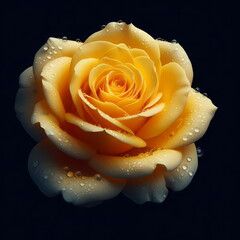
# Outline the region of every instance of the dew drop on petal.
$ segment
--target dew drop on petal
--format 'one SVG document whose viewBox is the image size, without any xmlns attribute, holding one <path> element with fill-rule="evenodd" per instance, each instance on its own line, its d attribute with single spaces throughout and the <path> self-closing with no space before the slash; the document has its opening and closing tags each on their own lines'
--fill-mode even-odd
<svg viewBox="0 0 240 240">
<path fill-rule="evenodd" d="M 46 52 L 48 50 L 48 46 L 44 46 L 43 48 Z"/>
<path fill-rule="evenodd" d="M 103 179 L 102 178 L 100 174 L 96 174 L 95 177 L 95 179 L 99 181 Z"/>
<path fill-rule="evenodd" d="M 103 30 L 106 26 L 107 25 L 101 25 L 101 29 Z"/>
<path fill-rule="evenodd" d="M 48 179 L 48 176 L 46 175 L 44 175 L 44 179 Z"/>
<path fill-rule="evenodd" d="M 196 92 L 200 92 L 200 88 L 198 87 L 196 87 L 195 90 Z"/>
<path fill-rule="evenodd" d="M 183 141 L 187 141 L 189 139 L 185 136 L 181 139 L 183 139 Z"/>
<path fill-rule="evenodd" d="M 51 60 L 49 59 L 53 58 L 49 55 L 47 57 L 47 59 Z"/>
<path fill-rule="evenodd" d="M 86 185 L 84 183 L 80 183 L 80 186 L 84 187 L 82 186 Z"/>
<path fill-rule="evenodd" d="M 192 157 L 187 157 L 187 161 L 190 162 L 192 161 Z"/>
<path fill-rule="evenodd" d="M 82 39 L 78 38 L 74 41 L 79 42 L 81 42 L 81 40 Z"/>
<path fill-rule="evenodd" d="M 183 165 L 182 168 L 183 170 L 187 170 L 187 166 L 185 165 Z"/>
<path fill-rule="evenodd" d="M 60 50 L 64 49 L 63 48 L 63 47 L 59 45 L 58 48 Z"/>
<path fill-rule="evenodd" d="M 33 167 L 35 167 L 36 168 L 39 164 L 40 163 L 36 160 L 34 161 L 33 162 Z"/>
<path fill-rule="evenodd" d="M 66 174 L 68 178 L 69 177 L 70 178 L 74 176 L 74 173 L 72 171 L 68 171 Z"/>
<path fill-rule="evenodd" d="M 198 157 L 202 157 L 203 155 L 203 151 L 200 147 L 196 147 L 198 148 L 196 149 Z"/>
<path fill-rule="evenodd" d="M 193 172 L 190 171 L 189 174 L 189 176 L 193 177 L 191 176 L 193 176 Z"/>
<path fill-rule="evenodd" d="M 68 39 L 66 36 L 63 36 L 62 39 L 65 43 Z"/>
<path fill-rule="evenodd" d="M 74 175 L 77 177 L 80 177 L 82 175 L 81 171 L 76 171 Z"/>
<path fill-rule="evenodd" d="M 64 166 L 63 169 L 64 172 L 68 172 L 70 170 L 68 166 Z"/>
<path fill-rule="evenodd" d="M 200 131 L 199 128 L 194 128 L 194 132 L 198 133 Z"/>
</svg>

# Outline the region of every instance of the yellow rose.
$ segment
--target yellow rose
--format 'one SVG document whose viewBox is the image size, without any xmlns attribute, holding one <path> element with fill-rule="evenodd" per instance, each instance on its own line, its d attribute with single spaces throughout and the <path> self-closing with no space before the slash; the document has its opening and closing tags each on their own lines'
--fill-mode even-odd
<svg viewBox="0 0 240 240">
<path fill-rule="evenodd" d="M 19 119 L 28 133 L 39 142 L 32 151 L 29 158 L 29 173 L 42 192 L 48 196 L 52 196 L 62 193 L 64 199 L 77 205 L 101 202 L 106 199 L 112 198 L 122 192 L 128 197 L 137 203 L 143 203 L 147 201 L 160 202 L 164 201 L 168 192 L 167 188 L 178 190 L 185 188 L 191 181 L 197 169 L 197 155 L 194 142 L 203 136 L 217 108 L 212 104 L 211 100 L 191 88 L 193 73 L 191 63 L 183 48 L 177 43 L 172 43 L 153 39 L 150 35 L 131 24 L 111 22 L 104 29 L 91 35 L 84 43 L 65 39 L 50 38 L 44 46 L 36 53 L 33 66 L 25 70 L 20 77 L 20 88 L 17 94 L 15 108 Z"/>
</svg>

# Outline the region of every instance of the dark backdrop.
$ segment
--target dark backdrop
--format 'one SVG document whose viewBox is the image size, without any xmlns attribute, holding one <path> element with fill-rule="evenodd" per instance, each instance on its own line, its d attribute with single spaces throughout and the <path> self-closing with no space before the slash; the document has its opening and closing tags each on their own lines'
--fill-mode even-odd
<svg viewBox="0 0 240 240">
<path fill-rule="evenodd" d="M 234 65 L 236 58 L 236 52 L 239 48 L 238 37 L 234 35 L 237 30 L 237 14 L 234 7 L 229 1 L 223 4 L 216 2 L 200 3 L 203 1 L 188 3 L 168 1 L 160 1 L 152 2 L 143 0 L 135 2 L 113 1 L 109 3 L 98 1 L 66 1 L 52 3 L 48 2 L 34 1 L 26 3 L 22 1 L 5 1 L 1 5 L 1 25 L 1 58 L 3 62 L 1 66 L 1 107 L 2 111 L 1 116 L 2 123 L 1 128 L 1 191 L 4 201 L 0 214 L 3 221 L 0 225 L 2 239 L 65 239 L 74 237 L 74 239 L 165 239 L 173 240 L 192 239 L 233 239 L 235 227 L 237 223 L 234 217 L 236 198 L 238 193 L 237 176 L 237 142 L 235 137 L 238 128 L 237 121 L 237 82 L 234 73 Z M 70 40 L 79 38 L 83 41 L 103 24 L 120 19 L 128 23 L 132 23 L 156 38 L 160 37 L 167 40 L 177 39 L 187 52 L 193 65 L 194 75 L 193 87 L 200 87 L 202 92 L 207 92 L 209 97 L 219 108 L 205 136 L 196 144 L 204 150 L 204 156 L 199 159 L 199 168 L 191 184 L 184 190 L 180 192 L 170 192 L 165 202 L 161 204 L 148 203 L 143 205 L 138 205 L 121 195 L 114 199 L 106 201 L 100 206 L 93 208 L 86 208 L 76 207 L 63 201 L 61 197 L 47 198 L 38 189 L 29 176 L 27 169 L 27 160 L 30 152 L 35 143 L 27 134 L 15 117 L 14 108 L 14 101 L 18 86 L 18 78 L 20 73 L 32 64 L 34 55 L 50 36 L 57 37 L 67 36 Z"/>
</svg>

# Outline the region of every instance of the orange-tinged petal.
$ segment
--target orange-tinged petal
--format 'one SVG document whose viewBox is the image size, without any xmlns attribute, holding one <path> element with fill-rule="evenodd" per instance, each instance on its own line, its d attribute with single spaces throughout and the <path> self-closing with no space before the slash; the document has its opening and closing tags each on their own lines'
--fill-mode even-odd
<svg viewBox="0 0 240 240">
<path fill-rule="evenodd" d="M 179 148 L 178 150 L 182 152 L 182 160 L 178 167 L 178 168 L 175 169 L 171 171 L 169 171 L 164 174 L 168 189 L 169 188 L 170 188 L 175 191 L 179 191 L 182 190 L 189 185 L 193 178 L 197 170 L 198 164 L 198 159 L 195 144 L 191 144 L 184 147 Z"/>
<path fill-rule="evenodd" d="M 204 135 L 208 127 L 210 122 L 214 115 L 217 108 L 211 101 L 211 100 L 200 93 L 196 91 L 192 88 L 189 94 L 187 103 L 186 107 L 184 111 L 181 115 L 174 123 L 171 127 L 161 134 L 151 139 L 147 140 L 148 146 L 153 147 L 173 148 L 177 148 L 183 146 L 188 145 L 195 142 Z"/>
<path fill-rule="evenodd" d="M 106 122 L 110 125 L 108 126 L 114 126 L 125 131 L 131 133 L 129 134 L 133 134 L 133 131 L 129 128 L 116 119 L 111 117 L 108 115 L 104 113 L 104 112 L 97 108 L 88 101 L 82 92 L 80 88 L 78 91 L 78 92 L 81 99 L 86 105 L 89 109 L 93 110 L 97 115 L 99 122 L 96 123 L 103 125 L 101 124 L 105 122 Z M 103 121 L 100 120 L 103 119 Z"/>
<path fill-rule="evenodd" d="M 193 72 L 192 65 L 185 51 L 180 44 L 176 43 L 172 43 L 165 41 L 161 41 L 157 40 L 158 45 L 159 45 L 161 56 L 161 61 L 162 65 L 165 65 L 169 63 L 170 62 L 175 62 L 179 64 L 184 70 L 191 85 L 193 77 Z"/>
<path fill-rule="evenodd" d="M 78 90 L 81 88 L 84 83 L 84 82 L 88 81 L 89 75 L 90 72 L 92 68 L 96 66 L 98 62 L 98 59 L 94 58 L 88 58 L 80 61 L 76 64 L 74 68 L 74 72 L 70 83 L 70 91 L 72 99 L 77 110 L 79 115 L 83 118 L 84 118 L 82 105 L 80 101 L 79 100 Z"/>
<path fill-rule="evenodd" d="M 34 111 L 32 117 L 32 124 L 40 123 L 40 125 L 44 130 L 51 142 L 62 151 L 71 156 L 79 159 L 83 159 L 88 158 L 93 154 L 93 150 L 86 144 L 68 134 L 67 132 L 62 129 L 61 128 L 59 122 L 55 116 L 51 113 L 51 111 L 45 101 L 44 100 L 39 102 L 35 105 Z"/>
<path fill-rule="evenodd" d="M 165 170 L 163 167 L 158 165 L 154 171 L 151 175 L 140 178 L 132 179 L 128 179 L 125 188 L 124 186 L 123 194 L 138 204 L 142 204 L 146 202 L 154 202 L 159 203 L 163 202 L 166 198 L 168 193 L 168 191 L 166 187 L 166 183 L 164 178 L 164 174 Z"/>
<path fill-rule="evenodd" d="M 31 117 L 34 109 L 35 103 L 39 101 L 42 97 L 42 94 L 37 87 L 36 81 L 33 74 L 33 69 L 34 68 L 30 67 L 25 70 L 25 71 L 21 73 L 19 80 L 20 89 L 18 90 L 15 101 L 15 109 L 17 116 L 24 128 L 30 136 L 36 140 L 37 141 L 44 138 L 45 136 L 44 131 L 37 125 L 33 125 L 31 121 Z"/>
<path fill-rule="evenodd" d="M 28 165 L 29 172 L 32 178 L 39 188 L 45 195 L 50 197 L 61 193 L 65 201 L 73 203 L 75 205 L 79 205 L 93 203 L 115 197 L 123 188 L 126 180 L 107 177 L 99 174 L 90 168 L 85 161 L 73 158 L 57 149 L 47 138 L 36 145 L 29 156 Z"/>
<path fill-rule="evenodd" d="M 173 150 L 162 150 L 160 149 L 147 154 L 142 153 L 136 156 L 131 156 L 123 157 L 100 155 L 95 155 L 90 159 L 89 163 L 92 168 L 99 172 L 108 176 L 119 178 L 138 178 L 146 176 L 152 174 L 158 164 L 164 165 L 167 170 L 172 170 L 176 168 L 179 164 L 182 158 L 181 152 Z"/>
<path fill-rule="evenodd" d="M 160 89 L 163 94 L 162 99 L 165 105 L 165 109 L 151 118 L 140 130 L 137 135 L 145 139 L 151 138 L 160 134 L 164 131 L 171 125 L 173 124 L 180 115 L 184 109 L 187 101 L 188 94 L 190 89 L 190 85 L 185 73 L 183 69 L 176 63 L 170 63 L 162 67 Z"/>
</svg>

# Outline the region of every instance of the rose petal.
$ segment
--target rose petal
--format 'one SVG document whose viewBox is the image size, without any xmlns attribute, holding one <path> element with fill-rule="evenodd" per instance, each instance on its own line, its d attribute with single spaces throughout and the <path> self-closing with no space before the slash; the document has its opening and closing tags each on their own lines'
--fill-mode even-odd
<svg viewBox="0 0 240 240">
<path fill-rule="evenodd" d="M 129 179 L 123 191 L 123 195 L 124 194 L 133 201 L 138 204 L 142 204 L 146 202 L 153 202 L 160 203 L 164 201 L 166 199 L 168 192 L 163 174 L 165 170 L 164 170 L 162 166 L 157 166 L 153 173 L 150 175 L 142 178 L 136 179 Z"/>
<path fill-rule="evenodd" d="M 156 168 L 158 164 L 164 165 L 168 170 L 172 170 L 176 168 L 179 164 L 181 162 L 182 156 L 181 152 L 173 150 L 164 150 L 158 149 L 160 150 L 153 151 L 149 153 L 141 153 L 136 156 L 126 156 L 120 157 L 114 156 L 98 155 L 94 155 L 89 161 L 90 166 L 97 171 L 105 175 L 113 177 L 122 178 L 137 178 L 147 176 L 151 174 Z"/>
<path fill-rule="evenodd" d="M 191 89 L 188 98 L 187 104 L 185 109 L 181 116 L 177 119 L 173 125 L 162 134 L 151 139 L 147 140 L 148 146 L 153 148 L 155 147 L 172 148 L 174 149 L 179 147 L 188 145 L 195 142 L 203 136 L 207 129 L 211 120 L 212 119 L 217 108 L 211 101 L 211 100 L 200 93 L 197 92 L 193 89 Z"/>
<path fill-rule="evenodd" d="M 60 150 L 69 155 L 73 157 L 82 159 L 87 158 L 88 158 L 93 154 L 93 150 L 91 150 L 89 146 L 82 142 L 76 139 L 63 130 L 61 128 L 58 121 L 54 115 L 52 114 L 45 101 L 44 100 L 39 102 L 35 105 L 34 112 L 32 116 L 32 124 L 39 123 L 40 123 L 40 125 L 44 130 L 48 137 L 54 145 L 56 145 Z"/>
<path fill-rule="evenodd" d="M 79 118 L 69 113 L 65 115 L 65 117 L 66 121 L 78 127 L 84 131 L 89 132 L 104 132 L 108 134 L 114 138 L 126 144 L 130 145 L 134 147 L 145 147 L 146 143 L 141 139 L 133 135 L 125 133 L 126 132 L 121 132 L 100 127 L 90 123 L 86 122 Z M 100 136 L 102 137 L 97 138 L 97 142 L 101 141 L 104 145 L 105 143 L 105 148 L 109 148 L 109 145 L 113 145 L 113 143 L 112 142 L 107 140 L 107 138 L 104 138 L 104 135 Z M 96 135 L 90 135 L 89 134 L 88 139 L 90 138 L 90 143 L 94 143 L 94 139 L 91 138 L 96 138 Z M 120 145 L 119 148 L 120 150 Z"/>
<path fill-rule="evenodd" d="M 38 91 L 33 73 L 33 68 L 29 67 L 20 75 L 19 84 L 20 84 L 20 88 L 17 93 L 15 101 L 15 109 L 17 116 L 24 128 L 32 138 L 33 138 L 37 141 L 44 138 L 45 136 L 44 131 L 38 126 L 40 125 L 33 125 L 31 122 L 31 118 L 34 108 L 35 104 L 42 96 L 41 92 Z"/>
<path fill-rule="evenodd" d="M 61 193 L 63 197 L 67 202 L 70 202 L 76 205 L 86 204 L 115 197 L 122 189 L 124 185 L 124 180 L 114 179 L 100 175 L 88 167 L 85 161 L 72 158 L 60 151 L 47 140 L 43 140 L 35 146 L 30 155 L 28 165 L 30 175 L 41 191 L 47 196 L 51 197 Z"/>
<path fill-rule="evenodd" d="M 74 41 L 67 40 L 67 41 L 60 39 L 52 37 L 48 39 L 47 43 L 42 46 L 35 55 L 33 68 L 35 77 L 36 77 L 37 81 L 41 81 L 41 73 L 44 66 L 49 62 L 57 58 L 62 57 L 68 57 L 72 58 L 73 55 L 76 51 L 82 44 L 82 43 Z"/>
<path fill-rule="evenodd" d="M 113 127 L 124 130 L 125 131 L 129 133 L 134 134 L 131 129 L 126 126 L 116 119 L 111 117 L 103 112 L 101 110 L 97 108 L 88 101 L 82 92 L 80 88 L 78 91 L 78 92 L 81 99 L 86 105 L 89 109 L 93 110 L 98 118 L 96 121 L 98 121 L 96 122 L 106 128 L 108 127 L 112 129 L 112 127 Z M 105 125 L 106 121 L 108 125 L 106 127 Z"/>
<path fill-rule="evenodd" d="M 179 64 L 184 70 L 190 83 L 192 83 L 193 76 L 193 72 L 192 65 L 185 51 L 179 43 L 172 43 L 165 41 L 161 41 L 157 40 L 158 45 L 159 45 L 161 56 L 161 61 L 162 65 L 168 64 L 170 62 L 175 62 Z"/>
<path fill-rule="evenodd" d="M 158 43 L 148 34 L 142 30 L 136 27 L 132 24 L 127 24 L 123 22 L 123 23 L 112 22 L 108 24 L 107 25 L 104 29 L 93 34 L 85 41 L 87 43 L 97 41 L 109 41 L 116 44 L 123 43 L 132 48 L 137 48 L 145 50 L 155 64 L 156 68 L 159 68 L 161 65 L 159 55 L 160 57 L 160 52 L 159 50 Z"/>
<path fill-rule="evenodd" d="M 81 60 L 75 65 L 74 69 L 73 76 L 70 83 L 70 90 L 71 96 L 79 115 L 84 119 L 83 108 L 81 102 L 79 99 L 78 90 L 81 88 L 85 81 L 88 81 L 89 74 L 92 68 L 95 67 L 98 61 L 98 59 L 92 58 L 86 58 L 88 59 Z"/>
<path fill-rule="evenodd" d="M 64 120 L 65 110 L 63 105 L 62 100 L 60 96 L 58 91 L 57 90 L 50 82 L 43 80 L 42 81 L 44 94 L 47 102 L 50 108 L 53 112 L 58 118 L 62 123 Z"/>
<path fill-rule="evenodd" d="M 165 179 L 168 187 L 175 191 L 179 191 L 183 189 L 189 185 L 193 178 L 197 170 L 198 164 L 198 159 L 195 144 L 193 144 L 177 149 L 182 152 L 182 160 L 178 167 L 172 171 L 169 171 L 165 173 Z"/>
<path fill-rule="evenodd" d="M 171 125 L 172 125 L 182 112 L 185 107 L 187 101 L 187 97 L 190 89 L 190 85 L 185 73 L 179 65 L 175 63 L 170 63 L 163 66 L 161 75 L 160 84 L 161 92 L 163 93 L 162 100 L 165 105 L 165 109 L 151 118 L 140 130 L 137 135 L 145 139 L 151 138 L 160 134 L 165 130 Z"/>
</svg>

